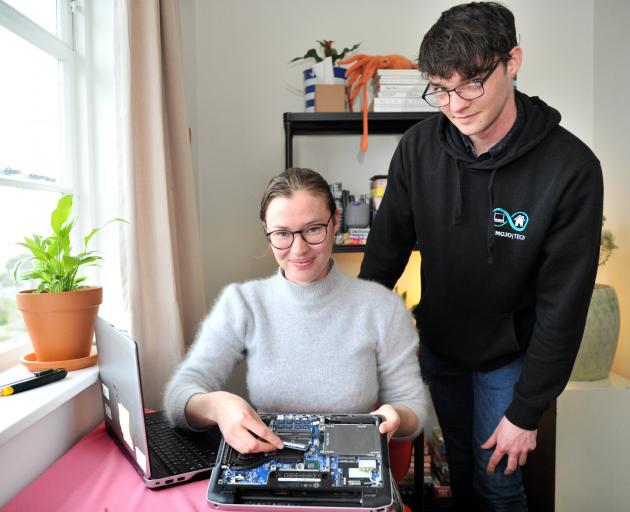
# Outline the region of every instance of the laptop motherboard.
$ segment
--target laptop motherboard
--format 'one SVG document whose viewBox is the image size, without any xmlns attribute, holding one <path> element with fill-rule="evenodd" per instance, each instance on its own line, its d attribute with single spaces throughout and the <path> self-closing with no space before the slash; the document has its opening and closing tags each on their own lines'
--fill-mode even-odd
<svg viewBox="0 0 630 512">
<path fill-rule="evenodd" d="M 309 489 L 314 490 L 360 488 L 379 488 L 384 486 L 381 435 L 378 430 L 378 417 L 363 415 L 349 416 L 321 415 L 279 414 L 271 416 L 262 416 L 263 421 L 284 441 L 284 449 L 268 453 L 242 454 L 227 446 L 218 482 L 221 486 L 250 487 L 260 486 L 277 489 Z"/>
</svg>

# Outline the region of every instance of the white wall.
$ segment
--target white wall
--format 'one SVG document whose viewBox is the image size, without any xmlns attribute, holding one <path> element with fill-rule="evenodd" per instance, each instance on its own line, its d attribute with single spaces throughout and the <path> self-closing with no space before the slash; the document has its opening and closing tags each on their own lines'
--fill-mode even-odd
<svg viewBox="0 0 630 512">
<path fill-rule="evenodd" d="M 621 312 L 621 328 L 620 341 L 613 368 L 619 374 L 630 377 L 630 274 L 625 267 L 630 261 L 630 224 L 628 202 L 630 195 L 630 147 L 628 123 L 630 116 L 630 99 L 624 92 L 625 84 L 630 84 L 630 69 L 628 65 L 628 55 L 630 51 L 630 42 L 627 36 L 627 25 L 630 18 L 630 3 L 626 0 L 597 0 L 595 4 L 594 33 L 595 60 L 594 77 L 595 88 L 594 149 L 601 161 L 604 173 L 606 226 L 614 232 L 619 249 L 599 272 L 598 281 L 614 285 L 619 297 Z"/>
<path fill-rule="evenodd" d="M 422 37 L 443 10 L 460 2 L 443 0 L 382 2 L 377 0 L 313 1 L 299 0 L 234 0 L 229 2 L 181 0 L 186 79 L 193 132 L 193 151 L 197 182 L 207 291 L 214 298 L 225 284 L 268 274 L 276 267 L 262 237 L 258 217 L 259 199 L 269 178 L 284 169 L 283 112 L 303 112 L 303 97 L 293 92 L 302 88 L 301 73 L 307 64 L 288 65 L 288 61 L 315 46 L 318 39 L 333 39 L 339 49 L 362 41 L 361 53 L 373 54 L 400 53 L 414 60 Z M 602 160 L 606 185 L 606 214 L 622 248 L 602 271 L 600 280 L 615 284 L 620 295 L 623 326 L 630 318 L 630 284 L 622 266 L 628 261 L 630 242 L 629 225 L 623 207 L 630 188 L 629 175 L 625 170 L 629 150 L 623 124 L 629 105 L 618 86 L 629 83 L 626 54 L 629 46 L 623 35 L 623 23 L 630 19 L 628 1 L 576 0 L 511 0 L 504 2 L 514 13 L 525 60 L 518 81 L 520 91 L 539 96 L 562 113 L 562 124 L 592 147 Z M 295 137 L 294 164 L 311 167 L 321 172 L 329 181 L 340 181 L 355 194 L 367 191 L 369 176 L 386 171 L 398 137 L 392 136 L 371 137 L 367 155 L 359 153 L 359 136 L 336 137 Z M 614 370 L 630 377 L 630 334 L 624 328 Z M 361 255 L 336 255 L 336 259 L 347 272 L 358 272 Z M 407 283 L 412 301 L 417 300 L 418 268 L 409 269 Z"/>
<path fill-rule="evenodd" d="M 265 242 L 257 219 L 260 196 L 269 178 L 284 168 L 282 112 L 303 112 L 303 97 L 290 91 L 301 88 L 301 72 L 307 65 L 288 65 L 290 58 L 302 55 L 320 39 L 334 39 L 340 48 L 362 41 L 361 51 L 368 54 L 400 53 L 414 59 L 423 35 L 443 10 L 459 2 L 404 0 L 393 2 L 355 0 L 335 1 L 277 0 L 265 2 L 254 0 L 235 0 L 229 2 L 182 0 L 187 91 L 195 97 L 192 103 L 193 141 L 198 182 L 199 206 L 208 294 L 213 298 L 224 284 L 266 274 L 275 267 L 270 255 L 265 256 Z M 518 87 L 525 92 L 540 96 L 563 112 L 563 125 L 591 145 L 593 141 L 593 0 L 548 2 L 511 0 L 505 3 L 514 10 L 525 56 Z M 312 167 L 332 181 L 339 181 L 356 193 L 367 191 L 369 176 L 386 171 L 397 137 L 371 137 L 367 155 L 360 155 L 358 135 L 335 138 L 296 137 L 294 164 Z"/>
</svg>

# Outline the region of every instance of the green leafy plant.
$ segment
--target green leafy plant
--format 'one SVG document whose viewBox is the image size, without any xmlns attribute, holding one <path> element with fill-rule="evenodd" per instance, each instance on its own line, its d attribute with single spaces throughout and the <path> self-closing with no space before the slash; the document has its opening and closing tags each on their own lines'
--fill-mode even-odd
<svg viewBox="0 0 630 512">
<path fill-rule="evenodd" d="M 320 50 L 323 50 L 323 56 L 321 56 L 316 48 L 309 49 L 304 56 L 295 58 L 290 61 L 290 63 L 300 60 L 313 59 L 317 62 L 321 62 L 327 57 L 331 57 L 333 65 L 334 66 L 337 61 L 344 59 L 346 55 L 358 49 L 361 43 L 358 43 L 349 48 L 344 48 L 340 54 L 332 45 L 335 42 L 331 40 L 321 40 L 316 42 L 320 45 Z"/>
<path fill-rule="evenodd" d="M 71 232 L 77 221 L 76 217 L 70 218 L 73 201 L 73 195 L 65 195 L 60 198 L 51 216 L 52 235 L 47 237 L 35 234 L 31 238 L 24 236 L 24 241 L 18 244 L 28 249 L 32 253 L 28 257 L 18 262 L 13 273 L 14 281 L 18 281 L 18 272 L 21 266 L 28 261 L 32 266 L 19 276 L 22 281 L 36 280 L 38 284 L 35 293 L 40 293 L 44 292 L 53 293 L 72 291 L 82 287 L 85 277 L 80 277 L 78 273 L 82 266 L 97 266 L 102 257 L 88 250 L 88 245 L 93 236 L 111 222 L 119 221 L 127 222 L 119 218 L 112 219 L 99 228 L 95 228 L 85 237 L 82 252 L 72 256 Z"/>
<path fill-rule="evenodd" d="M 604 224 L 606 220 L 605 215 L 602 220 L 602 230 L 600 248 L 600 252 L 598 265 L 601 266 L 605 265 L 612 254 L 618 247 L 615 243 L 615 237 L 613 233 L 609 230 L 604 228 Z"/>
</svg>

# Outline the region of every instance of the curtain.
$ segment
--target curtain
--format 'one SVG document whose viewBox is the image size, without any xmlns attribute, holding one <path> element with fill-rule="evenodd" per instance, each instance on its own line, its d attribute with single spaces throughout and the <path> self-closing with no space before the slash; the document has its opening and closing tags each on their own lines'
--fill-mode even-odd
<svg viewBox="0 0 630 512">
<path fill-rule="evenodd" d="M 138 341 L 145 406 L 160 409 L 162 392 L 165 384 L 181 359 L 206 311 L 206 299 L 203 284 L 201 249 L 184 86 L 179 6 L 177 0 L 114 0 L 114 17 L 116 53 L 116 91 L 119 168 L 125 217 L 129 222 L 123 267 L 123 286 L 130 316 L 130 334 Z"/>
</svg>

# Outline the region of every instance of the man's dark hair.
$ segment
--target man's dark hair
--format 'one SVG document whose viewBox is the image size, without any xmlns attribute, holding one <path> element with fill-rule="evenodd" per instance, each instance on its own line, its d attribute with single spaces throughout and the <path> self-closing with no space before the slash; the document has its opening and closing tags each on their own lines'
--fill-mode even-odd
<svg viewBox="0 0 630 512">
<path fill-rule="evenodd" d="M 500 3 L 492 2 L 473 2 L 455 6 L 443 12 L 438 20 L 425 35 L 420 47 L 418 61 L 419 68 L 425 78 L 429 75 L 449 79 L 455 71 L 467 80 L 491 69 L 498 60 L 506 62 L 510 59 L 510 51 L 518 45 L 514 17 L 511 11 Z"/>
</svg>

